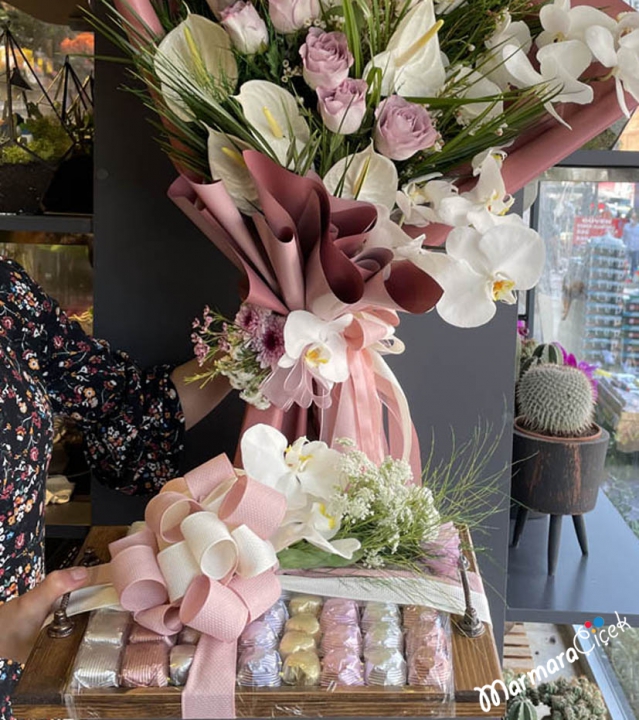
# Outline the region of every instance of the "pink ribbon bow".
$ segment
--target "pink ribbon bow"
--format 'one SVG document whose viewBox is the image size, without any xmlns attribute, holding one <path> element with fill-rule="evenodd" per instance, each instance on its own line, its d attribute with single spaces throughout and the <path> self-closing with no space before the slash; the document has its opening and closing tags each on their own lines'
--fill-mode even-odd
<svg viewBox="0 0 639 720">
<path fill-rule="evenodd" d="M 280 525 L 286 510 L 286 499 L 282 494 L 243 475 L 237 476 L 227 456 L 220 455 L 181 478 L 170 481 L 148 505 L 145 516 L 147 528 L 110 544 L 111 574 L 123 608 L 132 612 L 136 622 L 161 635 L 176 634 L 185 624 L 203 633 L 181 698 L 184 718 L 235 718 L 235 684 L 237 640 L 248 623 L 261 615 L 280 598 L 280 584 L 275 574 L 276 555 L 268 540 Z"/>
</svg>

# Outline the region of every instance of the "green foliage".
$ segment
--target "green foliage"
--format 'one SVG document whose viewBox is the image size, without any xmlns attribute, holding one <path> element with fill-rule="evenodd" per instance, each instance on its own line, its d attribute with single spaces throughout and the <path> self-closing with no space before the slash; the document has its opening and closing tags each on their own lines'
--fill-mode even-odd
<svg viewBox="0 0 639 720">
<path fill-rule="evenodd" d="M 534 349 L 530 352 L 522 355 L 520 366 L 520 377 L 524 375 L 529 369 L 538 365 L 549 364 L 563 365 L 563 354 L 560 347 L 557 343 L 539 344 L 535 344 Z"/>
<path fill-rule="evenodd" d="M 34 139 L 28 146 L 29 150 L 19 145 L 9 144 L 0 148 L 0 164 L 25 164 L 33 162 L 38 158 L 46 162 L 52 163 L 61 159 L 68 151 L 72 144 L 71 139 L 56 116 L 45 116 L 39 115 L 28 119 L 25 124 L 28 132 L 32 134 Z"/>
<path fill-rule="evenodd" d="M 298 569 L 337 568 L 351 566 L 361 558 L 362 552 L 355 553 L 352 559 L 345 559 L 335 554 L 331 554 L 311 545 L 306 541 L 301 541 L 290 547 L 278 552 L 278 560 L 281 568 L 286 569 Z"/>
<path fill-rule="evenodd" d="M 519 381 L 517 388 L 517 399 L 519 410 L 525 429 L 555 437 L 579 437 L 587 434 L 592 425 L 595 405 L 593 390 L 590 380 L 581 370 L 569 366 L 550 364 L 541 364 L 528 370 Z"/>
<path fill-rule="evenodd" d="M 598 688 L 585 677 L 568 680 L 561 678 L 555 681 L 544 683 L 539 686 L 539 692 L 540 702 L 549 707 L 551 712 L 549 716 L 550 720 L 592 720 L 605 717 L 607 712 L 601 693 Z"/>
</svg>

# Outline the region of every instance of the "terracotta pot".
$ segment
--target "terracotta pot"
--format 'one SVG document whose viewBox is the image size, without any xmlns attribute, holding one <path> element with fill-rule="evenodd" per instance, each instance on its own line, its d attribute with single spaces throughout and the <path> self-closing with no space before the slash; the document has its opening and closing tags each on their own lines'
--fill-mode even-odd
<svg viewBox="0 0 639 720">
<path fill-rule="evenodd" d="M 597 425 L 593 426 L 593 435 L 582 438 L 561 438 L 545 436 L 527 431 L 520 427 L 517 419 L 514 426 L 513 447 L 512 498 L 531 510 L 554 515 L 580 515 L 594 509 L 600 486 L 604 478 L 604 465 L 609 442 L 608 432 Z"/>
</svg>

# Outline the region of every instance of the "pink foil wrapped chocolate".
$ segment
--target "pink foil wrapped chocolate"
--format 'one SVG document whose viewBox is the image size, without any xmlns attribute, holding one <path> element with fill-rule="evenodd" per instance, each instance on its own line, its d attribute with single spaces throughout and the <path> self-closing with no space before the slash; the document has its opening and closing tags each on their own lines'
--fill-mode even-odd
<svg viewBox="0 0 639 720">
<path fill-rule="evenodd" d="M 403 608 L 403 625 L 405 630 L 409 629 L 414 625 L 421 620 L 437 621 L 440 612 L 434 609 L 422 606 L 408 605 Z"/>
<path fill-rule="evenodd" d="M 129 644 L 135 644 L 149 642 L 162 642 L 171 647 L 175 645 L 177 640 L 177 635 L 161 635 L 139 624 L 134 622 L 132 626 L 128 640 Z"/>
<path fill-rule="evenodd" d="M 241 651 L 249 647 L 259 647 L 268 650 L 276 650 L 278 643 L 278 639 L 277 635 L 269 624 L 263 620 L 257 620 L 247 625 L 239 639 L 238 646 Z"/>
<path fill-rule="evenodd" d="M 122 687 L 164 687 L 168 685 L 169 673 L 169 649 L 166 644 L 159 642 L 149 642 L 129 645 L 125 648 L 120 674 Z"/>
<path fill-rule="evenodd" d="M 322 661 L 322 669 L 320 683 L 323 687 L 342 686 L 360 686 L 364 685 L 364 680 L 363 663 L 357 654 L 351 652 L 347 649 L 333 649 L 325 655 Z"/>
<path fill-rule="evenodd" d="M 408 684 L 414 686 L 429 686 L 443 690 L 449 687 L 452 673 L 452 662 L 443 648 L 434 649 L 430 646 L 425 644 L 415 650 L 408 661 Z"/>
<path fill-rule="evenodd" d="M 269 650 L 259 647 L 251 647 L 242 652 L 238 662 L 237 681 L 240 686 L 249 687 L 276 687 L 281 685 L 281 658 L 277 651 Z"/>
<path fill-rule="evenodd" d="M 406 662 L 402 654 L 397 650 L 385 648 L 376 648 L 365 656 L 365 684 L 371 686 L 402 686 L 406 685 L 407 677 L 407 669 Z"/>
<path fill-rule="evenodd" d="M 321 638 L 320 648 L 323 654 L 327 654 L 335 650 L 343 649 L 348 651 L 357 656 L 361 655 L 362 647 L 362 636 L 361 631 L 358 625 L 348 624 L 334 624 L 326 627 Z"/>
<path fill-rule="evenodd" d="M 325 601 L 320 618 L 320 622 L 322 629 L 333 624 L 358 624 L 360 615 L 358 603 L 353 600 L 338 598 L 330 598 Z"/>
</svg>

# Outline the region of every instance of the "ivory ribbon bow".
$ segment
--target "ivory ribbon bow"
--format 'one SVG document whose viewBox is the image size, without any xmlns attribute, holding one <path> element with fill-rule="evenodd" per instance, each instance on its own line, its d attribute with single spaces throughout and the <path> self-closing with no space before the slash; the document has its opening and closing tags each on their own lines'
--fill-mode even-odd
<svg viewBox="0 0 639 720">
<path fill-rule="evenodd" d="M 226 455 L 220 455 L 181 478 L 170 481 L 147 505 L 144 530 L 110 544 L 112 580 L 123 608 L 132 612 L 136 621 L 151 630 L 164 635 L 175 634 L 186 624 L 202 633 L 182 699 L 183 718 L 235 718 L 235 691 L 237 639 L 247 624 L 261 615 L 275 603 L 282 592 L 275 573 L 276 553 L 269 539 L 282 522 L 286 509 L 286 499 L 282 494 L 244 475 L 237 476 Z"/>
</svg>

